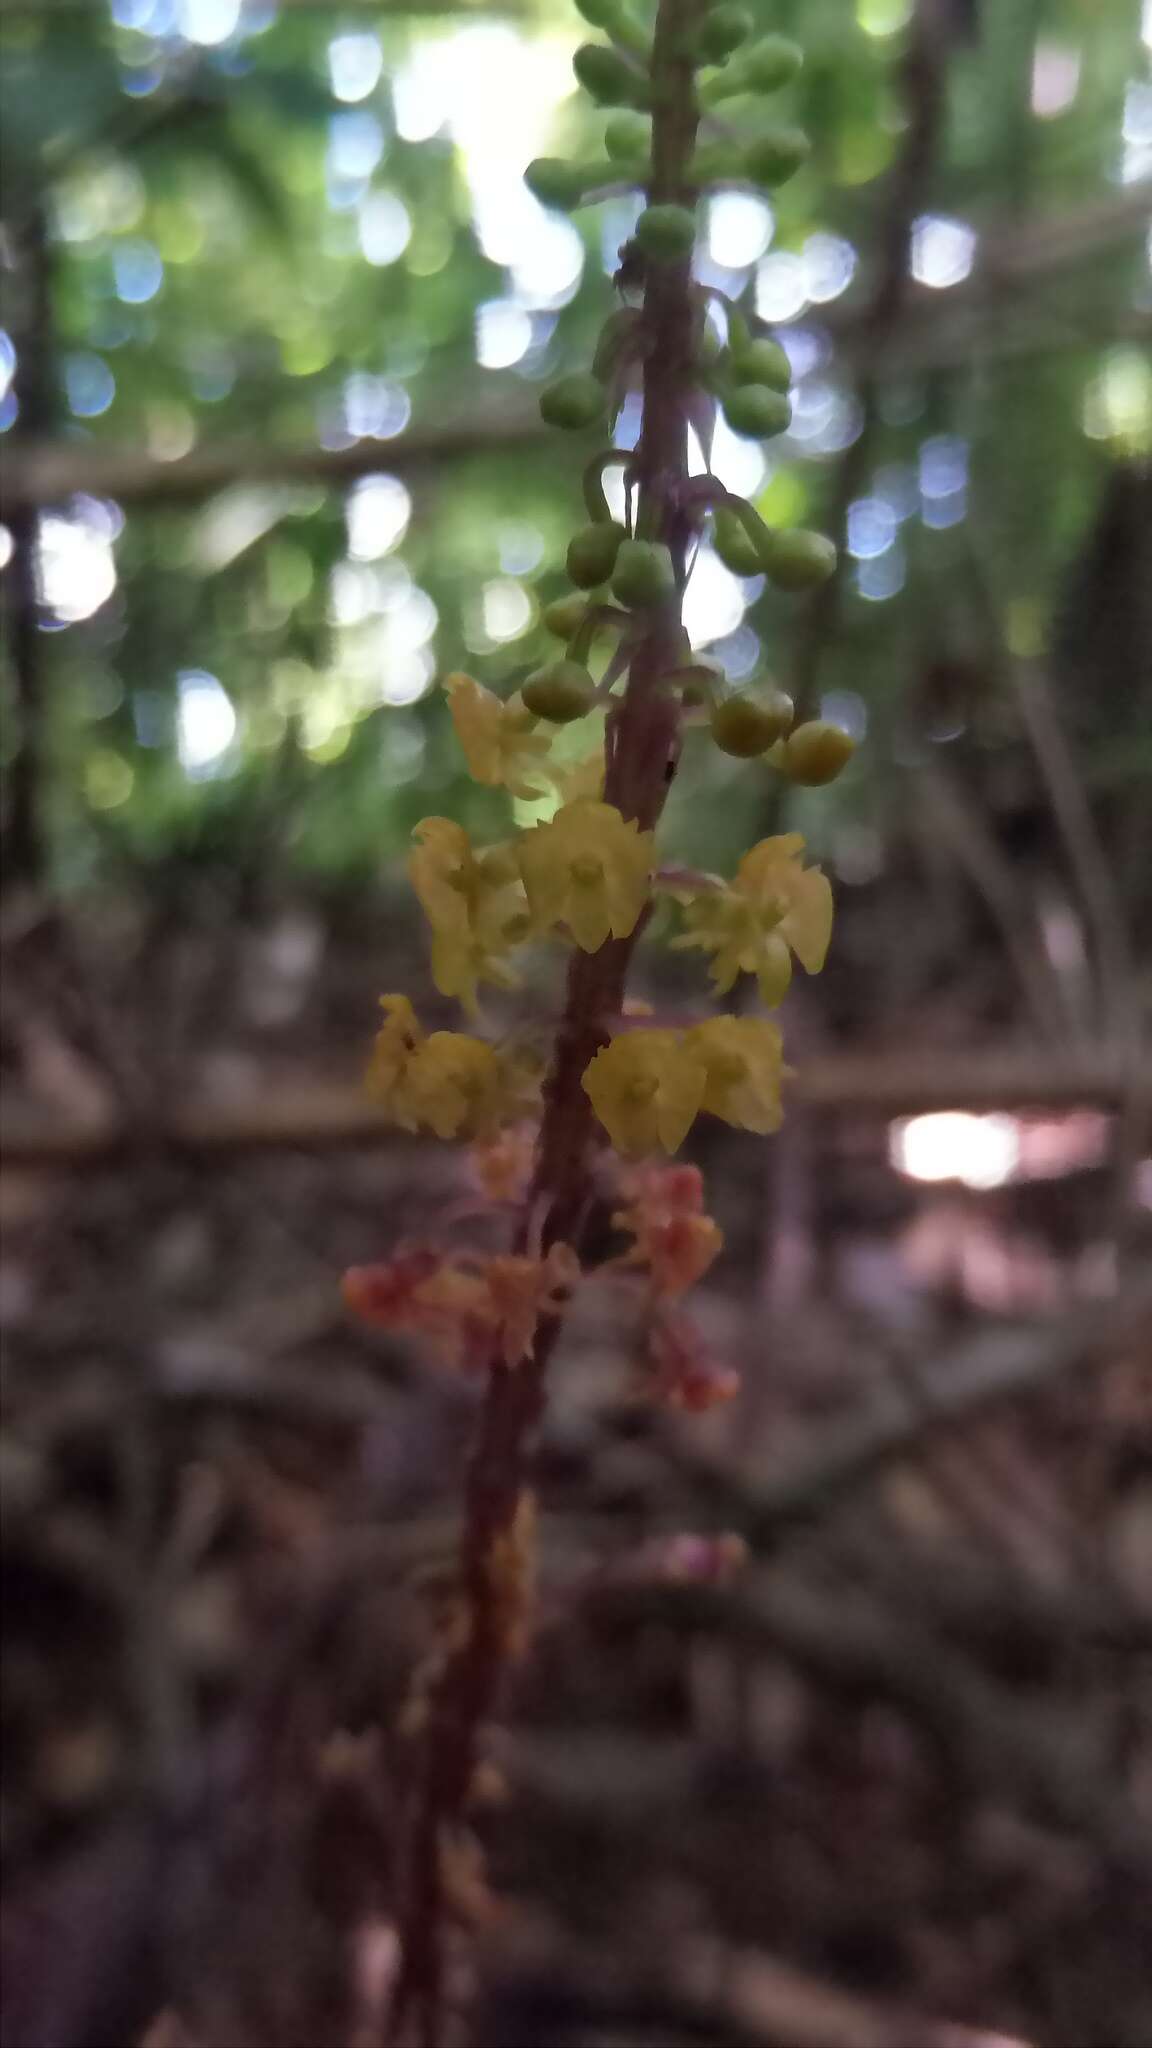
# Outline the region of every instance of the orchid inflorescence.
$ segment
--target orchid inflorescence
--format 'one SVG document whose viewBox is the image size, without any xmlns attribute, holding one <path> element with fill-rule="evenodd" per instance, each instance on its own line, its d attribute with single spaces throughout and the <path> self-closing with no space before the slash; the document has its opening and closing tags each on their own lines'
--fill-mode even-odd
<svg viewBox="0 0 1152 2048">
<path fill-rule="evenodd" d="M 651 29 L 620 0 L 575 0 L 606 41 L 583 44 L 573 62 L 581 86 L 606 113 L 603 159 L 584 164 L 539 159 L 525 175 L 539 201 L 568 209 L 639 186 L 645 202 L 614 279 L 618 296 L 587 370 L 568 371 L 541 393 L 543 419 L 564 432 L 609 431 L 630 391 L 640 391 L 642 425 L 634 448 L 600 444 L 583 468 L 585 516 L 566 550 L 572 594 L 545 607 L 544 624 L 564 648 L 503 698 L 463 673 L 445 678 L 452 723 L 472 778 L 538 808 L 537 820 L 479 847 L 453 819 L 428 817 L 416 828 L 408 875 L 430 925 L 432 980 L 478 1024 L 481 985 L 515 988 L 523 948 L 555 939 L 570 949 L 564 1006 L 552 1043 L 422 1027 L 406 995 L 386 995 L 368 1083 L 384 1114 L 403 1128 L 467 1143 L 486 1208 L 485 1243 L 503 1229 L 501 1250 L 413 1245 L 346 1276 L 348 1306 L 371 1323 L 415 1334 L 444 1362 L 480 1373 L 483 1392 L 463 1518 L 460 1603 L 408 1723 L 425 1745 L 413 1795 L 400 1911 L 401 1955 L 390 2037 L 436 2040 L 449 1890 L 442 1873 L 463 1840 L 481 1739 L 506 1669 L 523 1647 L 530 1527 L 529 1457 L 548 1363 L 571 1299 L 594 1275 L 630 1291 L 639 1333 L 632 1346 L 649 1395 L 679 1409 L 702 1410 L 734 1392 L 735 1375 L 709 1362 L 682 1300 L 722 1248 L 697 1168 L 668 1164 L 702 1114 L 760 1134 L 779 1126 L 785 1064 L 774 1010 L 789 987 L 793 960 L 818 973 L 830 939 L 831 889 L 793 832 L 764 839 L 745 853 L 731 879 L 659 867 L 655 836 L 687 726 L 705 725 L 718 748 L 807 787 L 830 782 L 850 758 L 853 742 L 832 724 L 796 718 L 790 698 L 766 679 L 738 693 L 690 646 L 682 625 L 683 595 L 702 539 L 739 576 L 763 575 L 784 591 L 810 590 L 833 573 L 836 553 L 820 534 L 774 528 L 711 473 L 689 474 L 690 435 L 708 460 L 718 411 L 740 435 L 779 435 L 790 423 L 788 354 L 742 308 L 692 277 L 697 202 L 724 184 L 776 188 L 803 166 L 809 145 L 794 126 L 760 119 L 756 99 L 786 87 L 801 67 L 800 49 L 778 35 L 753 38 L 750 18 L 730 0 L 659 0 Z M 753 977 L 761 1009 L 689 1020 L 629 1014 L 627 970 L 659 894 L 682 913 L 673 946 L 705 951 L 718 995 Z M 599 711 L 604 742 L 575 767 L 556 744 L 558 730 Z M 626 1249 L 591 1265 L 589 1217 L 604 1196 Z M 604 480 L 615 471 L 622 485 L 622 517 L 611 511 Z"/>
</svg>

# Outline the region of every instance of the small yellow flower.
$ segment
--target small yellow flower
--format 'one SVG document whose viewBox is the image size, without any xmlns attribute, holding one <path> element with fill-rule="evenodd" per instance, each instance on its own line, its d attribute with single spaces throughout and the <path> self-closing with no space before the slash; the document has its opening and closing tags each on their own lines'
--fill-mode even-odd
<svg viewBox="0 0 1152 2048">
<path fill-rule="evenodd" d="M 610 935 L 624 937 L 631 933 L 647 901 L 652 863 L 652 834 L 623 819 L 612 805 L 583 797 L 562 807 L 552 820 L 523 833 L 516 845 L 520 869 L 533 921 L 540 930 L 566 922 L 578 946 L 589 953 L 598 950 Z"/>
<path fill-rule="evenodd" d="M 487 1136 L 524 1110 L 530 1079 L 527 1071 L 483 1041 L 458 1033 L 440 1031 L 425 1035 L 406 996 L 391 996 L 381 999 L 387 1020 L 377 1036 L 367 1079 L 368 1090 L 401 1128 L 414 1131 L 425 1125 L 442 1138 Z"/>
<path fill-rule="evenodd" d="M 390 995 L 380 998 L 380 1005 L 385 1014 L 385 1021 L 376 1037 L 366 1083 L 369 1094 L 383 1103 L 402 1091 L 413 1059 L 425 1036 L 409 999 L 402 995 Z"/>
<path fill-rule="evenodd" d="M 524 898 L 512 856 L 499 846 L 475 856 L 465 830 L 449 819 L 429 817 L 415 827 L 416 846 L 408 861 L 409 878 L 432 927 L 432 978 L 442 994 L 459 998 L 473 1016 L 477 1009 L 477 981 L 484 979 L 504 987 L 515 986 L 516 978 L 507 964 L 507 953 L 525 934 L 527 926 Z"/>
<path fill-rule="evenodd" d="M 489 786 L 507 788 L 513 795 L 527 800 L 539 796 L 548 785 L 539 765 L 550 749 L 550 738 L 535 731 L 537 723 L 517 695 L 504 702 L 465 673 L 456 671 L 445 678 L 444 687 L 449 695 L 453 725 L 473 779 Z"/>
<path fill-rule="evenodd" d="M 619 1035 L 597 1053 L 583 1074 L 583 1087 L 618 1152 L 635 1157 L 661 1148 L 670 1153 L 677 1151 L 702 1104 L 706 1079 L 705 1065 L 686 1045 L 682 1035 L 672 1030 L 642 1029 Z"/>
<path fill-rule="evenodd" d="M 604 751 L 602 746 L 567 768 L 554 768 L 553 773 L 554 785 L 564 805 L 582 799 L 600 800 L 603 796 L 605 773 Z"/>
<path fill-rule="evenodd" d="M 505 1114 L 504 1078 L 500 1056 L 491 1045 L 464 1034 L 440 1030 L 431 1034 L 420 1049 L 407 1078 L 407 1099 L 413 1128 L 425 1123 L 442 1139 L 480 1136 L 497 1129 Z"/>
<path fill-rule="evenodd" d="M 784 1073 L 781 1033 L 770 1019 L 721 1016 L 706 1021 L 687 1031 L 685 1050 L 701 1064 L 705 1074 L 701 1108 L 738 1127 L 765 1134 L 778 1128 L 782 1118 L 780 1090 Z"/>
<path fill-rule="evenodd" d="M 800 859 L 804 841 L 798 833 L 763 839 L 742 858 L 732 884 L 697 893 L 677 892 L 686 909 L 687 931 L 672 942 L 674 948 L 699 947 L 713 953 L 710 975 L 720 994 L 730 990 L 740 972 L 756 974 L 762 1000 L 770 1007 L 782 1000 L 791 980 L 791 949 L 809 974 L 821 971 L 831 932 L 832 896 L 828 881 L 819 868 L 803 869 Z"/>
</svg>

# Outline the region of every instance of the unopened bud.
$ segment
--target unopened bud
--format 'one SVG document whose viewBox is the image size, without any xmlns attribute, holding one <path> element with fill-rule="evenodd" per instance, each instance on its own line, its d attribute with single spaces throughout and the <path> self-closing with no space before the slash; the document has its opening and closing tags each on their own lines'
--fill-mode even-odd
<svg viewBox="0 0 1152 2048">
<path fill-rule="evenodd" d="M 838 777 L 855 752 L 855 741 L 842 729 L 826 721 L 818 720 L 807 722 L 795 728 L 785 743 L 784 756 L 785 773 L 794 781 L 805 786 L 822 786 L 830 783 Z"/>
<path fill-rule="evenodd" d="M 749 759 L 760 755 L 780 736 L 780 723 L 776 715 L 751 698 L 739 696 L 725 699 L 713 708 L 710 723 L 712 738 L 721 751 L 738 758 Z"/>
<path fill-rule="evenodd" d="M 799 45 L 787 38 L 769 34 L 744 52 L 740 61 L 741 77 L 748 82 L 745 88 L 759 93 L 770 93 L 781 89 L 796 77 L 803 65 L 803 53 Z"/>
<path fill-rule="evenodd" d="M 569 210 L 580 205 L 585 187 L 585 176 L 580 167 L 562 159 L 541 157 L 529 163 L 524 173 L 524 181 L 535 198 L 544 206 L 561 210 Z"/>
<path fill-rule="evenodd" d="M 574 372 L 557 380 L 542 392 L 539 402 L 541 416 L 547 424 L 561 429 L 575 430 L 590 426 L 602 417 L 606 408 L 605 393 L 598 379 L 588 372 Z"/>
<path fill-rule="evenodd" d="M 651 122 L 642 114 L 635 111 L 619 111 L 612 114 L 606 122 L 604 133 L 604 146 L 607 156 L 616 163 L 627 164 L 648 160 L 651 147 Z"/>
<path fill-rule="evenodd" d="M 722 63 L 752 34 L 753 20 L 744 8 L 724 3 L 715 7 L 706 16 L 699 30 L 696 45 L 699 61 L 716 64 Z"/>
<path fill-rule="evenodd" d="M 522 685 L 521 694 L 525 708 L 535 716 L 556 724 L 569 723 L 585 715 L 594 702 L 595 686 L 588 670 L 578 663 L 563 658 L 542 666 Z"/>
<path fill-rule="evenodd" d="M 625 539 L 620 546 L 612 581 L 612 590 L 621 603 L 630 607 L 641 607 L 655 603 L 675 592 L 675 575 L 671 556 L 667 547 L 659 543 Z"/>
<path fill-rule="evenodd" d="M 621 0 L 576 0 L 577 10 L 588 23 L 608 34 L 617 43 L 646 57 L 649 53 L 649 38 L 647 32 L 631 14 Z"/>
<path fill-rule="evenodd" d="M 733 431 L 750 438 L 766 438 L 786 431 L 791 422 L 792 413 L 789 399 L 782 393 L 762 384 L 752 383 L 740 386 L 725 394 L 722 401 L 726 418 Z"/>
<path fill-rule="evenodd" d="M 712 105 L 723 99 L 751 93 L 773 93 L 790 82 L 802 68 L 803 54 L 798 45 L 783 36 L 769 35 L 741 51 L 735 62 L 718 76 L 705 82 L 699 95 L 705 105 Z"/>
<path fill-rule="evenodd" d="M 719 507 L 714 514 L 712 543 L 714 551 L 722 563 L 732 573 L 744 578 L 749 578 L 763 573 L 765 566 L 739 518 L 728 507 Z"/>
<path fill-rule="evenodd" d="M 731 374 L 736 383 L 743 385 L 752 384 L 765 386 L 776 392 L 787 393 L 791 383 L 791 364 L 787 353 L 780 344 L 769 338 L 750 340 L 744 347 L 738 350 L 733 342 L 730 348 Z"/>
<path fill-rule="evenodd" d="M 573 69 L 580 84 L 597 105 L 643 109 L 650 104 L 650 90 L 648 80 L 623 57 L 620 52 L 608 46 L 590 43 L 579 46 L 573 58 Z"/>
<path fill-rule="evenodd" d="M 688 208 L 670 203 L 646 207 L 639 217 L 634 232 L 634 239 L 650 258 L 658 262 L 682 261 L 690 255 L 694 246 L 696 227 L 694 213 Z"/>
<path fill-rule="evenodd" d="M 758 702 L 765 715 L 773 721 L 776 729 L 773 735 L 773 742 L 788 733 L 792 727 L 794 718 L 794 706 L 792 698 L 782 690 L 770 689 L 759 697 Z"/>
<path fill-rule="evenodd" d="M 570 641 L 587 619 L 587 603 L 583 597 L 570 596 L 552 602 L 543 609 L 542 622 L 548 632 L 564 642 Z"/>
<path fill-rule="evenodd" d="M 810 145 L 807 137 L 800 129 L 781 128 L 763 135 L 743 151 L 741 162 L 744 175 L 753 182 L 773 190 L 789 181 L 807 160 L 810 154 Z"/>
<path fill-rule="evenodd" d="M 567 571 L 572 581 L 581 589 L 592 589 L 605 582 L 611 577 L 621 545 L 625 539 L 624 529 L 617 521 L 592 523 L 576 532 L 569 544 L 566 560 Z"/>
<path fill-rule="evenodd" d="M 837 558 L 835 546 L 823 535 L 804 529 L 769 530 L 766 538 L 762 565 L 778 588 L 789 591 L 801 591 L 816 587 L 828 580 L 835 571 Z"/>
</svg>

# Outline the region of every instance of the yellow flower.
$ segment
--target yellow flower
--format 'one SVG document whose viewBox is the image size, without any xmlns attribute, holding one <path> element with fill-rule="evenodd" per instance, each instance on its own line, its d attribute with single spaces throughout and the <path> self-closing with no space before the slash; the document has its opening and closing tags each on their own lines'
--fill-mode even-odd
<svg viewBox="0 0 1152 2048">
<path fill-rule="evenodd" d="M 376 1037 L 366 1083 L 369 1094 L 386 1105 L 391 1096 L 401 1094 L 413 1059 L 425 1036 L 409 999 L 402 995 L 389 995 L 379 999 L 386 1020 Z"/>
<path fill-rule="evenodd" d="M 438 1031 L 428 1036 L 408 1074 L 407 1099 L 412 1120 L 409 1129 L 426 1123 L 442 1140 L 462 1136 L 473 1138 L 497 1129 L 505 1114 L 504 1078 L 499 1054 L 491 1045 L 461 1033 Z"/>
<path fill-rule="evenodd" d="M 623 819 L 612 805 L 583 797 L 562 807 L 552 820 L 523 833 L 516 845 L 520 870 L 534 923 L 541 929 L 566 922 L 577 944 L 586 952 L 596 952 L 611 934 L 621 938 L 631 933 L 647 901 L 652 861 L 652 834 Z"/>
<path fill-rule="evenodd" d="M 831 932 L 832 898 L 828 880 L 818 868 L 803 869 L 800 859 L 804 839 L 798 833 L 763 839 L 742 858 L 732 884 L 697 893 L 677 892 L 686 908 L 687 931 L 672 942 L 674 948 L 700 947 L 714 954 L 710 975 L 720 993 L 729 991 L 741 971 L 756 974 L 762 1001 L 773 1007 L 785 994 L 791 978 L 790 948 L 809 974 L 821 971 Z"/>
<path fill-rule="evenodd" d="M 567 768 L 556 767 L 553 771 L 554 785 L 564 805 L 582 799 L 600 800 L 603 796 L 605 773 L 604 751 L 602 746 Z"/>
<path fill-rule="evenodd" d="M 677 1151 L 702 1104 L 707 1072 L 701 1060 L 687 1049 L 682 1034 L 664 1029 L 641 1029 L 619 1035 L 597 1053 L 585 1071 L 582 1084 L 599 1119 L 619 1152 L 636 1157 L 661 1147 L 669 1153 Z"/>
<path fill-rule="evenodd" d="M 764 1134 L 777 1129 L 782 1119 L 780 1088 L 784 1073 L 781 1034 L 770 1019 L 721 1016 L 703 1022 L 686 1032 L 685 1050 L 701 1064 L 705 1073 L 701 1108 L 736 1126 Z"/>
<path fill-rule="evenodd" d="M 381 999 L 387 1020 L 377 1036 L 367 1079 L 368 1090 L 400 1127 L 414 1131 L 425 1125 L 442 1138 L 487 1136 L 524 1109 L 529 1082 L 527 1071 L 483 1041 L 458 1033 L 439 1031 L 425 1035 L 406 996 L 391 996 Z"/>
<path fill-rule="evenodd" d="M 537 797 L 548 784 L 538 764 L 549 751 L 550 739 L 535 730 L 537 721 L 528 713 L 517 695 L 504 702 L 465 673 L 455 672 L 445 678 L 453 724 L 472 778 L 486 785 L 507 788 L 513 795 L 525 799 Z"/>
<path fill-rule="evenodd" d="M 458 997 L 471 1014 L 476 1014 L 478 980 L 485 979 L 504 987 L 514 986 L 516 978 L 508 967 L 506 955 L 527 930 L 524 899 L 512 856 L 499 846 L 475 856 L 465 830 L 449 819 L 429 817 L 415 828 L 416 847 L 408 861 L 409 878 L 432 927 L 432 973 L 436 986 L 444 995 Z"/>
</svg>

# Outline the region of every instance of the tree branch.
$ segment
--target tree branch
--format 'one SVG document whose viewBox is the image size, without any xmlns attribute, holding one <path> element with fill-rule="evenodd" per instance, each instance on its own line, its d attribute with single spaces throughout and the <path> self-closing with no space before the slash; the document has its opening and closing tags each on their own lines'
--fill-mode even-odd
<svg viewBox="0 0 1152 2048">
<path fill-rule="evenodd" d="M 130 503 L 195 501 L 237 483 L 312 481 L 336 487 L 378 469 L 404 476 L 437 464 L 515 446 L 546 446 L 537 410 L 500 400 L 486 406 L 482 417 L 412 429 L 388 442 L 362 441 L 345 450 L 211 442 L 169 463 L 113 444 L 40 442 L 6 451 L 0 496 L 4 506 L 57 504 L 77 491 Z M 885 348 L 911 349 L 920 368 L 931 367 L 934 359 L 923 338 L 940 325 L 949 331 L 942 362 L 955 360 L 953 331 L 956 318 L 993 312 L 1002 321 L 1006 302 L 1088 260 L 1122 237 L 1137 234 L 1152 212 L 1152 180 L 1144 180 L 1073 213 L 1032 219 L 1002 231 L 988 230 L 979 260 L 969 280 L 943 293 L 908 284 L 886 329 Z M 875 352 L 875 306 L 850 303 L 824 311 L 824 324 L 852 359 L 869 360 Z M 1133 339 L 1148 331 L 1144 321 L 1133 330 Z M 1127 317 L 1118 309 L 1118 333 Z"/>
<path fill-rule="evenodd" d="M 407 1143 L 357 1087 L 319 1084 L 234 1103 L 173 1102 L 164 1123 L 137 1127 L 115 1112 L 91 1121 L 56 1122 L 34 1111 L 7 1106 L 0 1131 L 0 1164 L 99 1170 L 146 1144 L 206 1157 L 279 1149 L 330 1150 L 387 1143 L 393 1150 Z M 889 1054 L 834 1054 L 799 1065 L 788 1087 L 789 1100 L 800 1107 L 889 1117 L 945 1109 L 1036 1111 L 1094 1107 L 1109 1111 L 1129 1103 L 1130 1078 L 1124 1057 L 1108 1048 L 1058 1058 L 1024 1048 L 918 1059 Z M 1138 1107 L 1152 1107 L 1152 1074 L 1138 1077 Z"/>
</svg>

